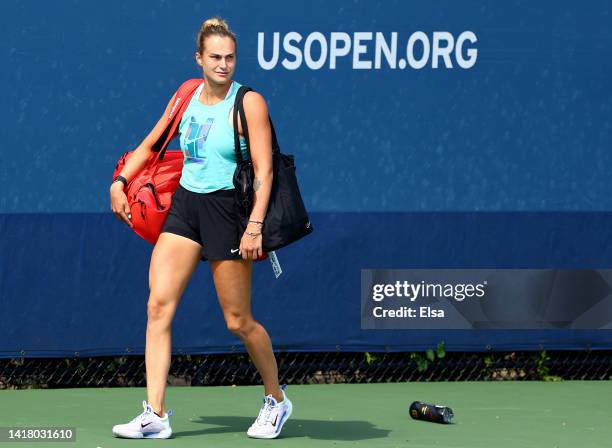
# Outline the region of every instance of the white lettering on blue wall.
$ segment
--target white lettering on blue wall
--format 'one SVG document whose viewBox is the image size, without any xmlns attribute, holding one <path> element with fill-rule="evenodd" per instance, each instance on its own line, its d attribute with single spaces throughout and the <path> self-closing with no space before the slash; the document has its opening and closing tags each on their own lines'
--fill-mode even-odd
<svg viewBox="0 0 612 448">
<path fill-rule="evenodd" d="M 403 40 L 398 32 L 385 33 L 364 31 L 351 33 L 341 32 L 332 32 L 328 34 L 314 31 L 304 36 L 294 30 L 283 35 L 279 32 L 268 33 L 258 32 L 258 63 L 263 70 L 272 70 L 280 66 L 288 70 L 296 70 L 305 67 L 312 70 L 328 69 L 335 70 L 344 58 L 346 67 L 356 70 L 404 69 L 408 68 L 418 70 L 426 68 L 438 69 L 442 68 L 451 69 L 455 68 L 470 69 L 475 65 L 478 55 L 478 50 L 474 45 L 478 40 L 474 32 L 465 30 L 456 37 L 448 31 L 435 31 L 428 34 L 422 31 L 415 31 Z"/>
</svg>

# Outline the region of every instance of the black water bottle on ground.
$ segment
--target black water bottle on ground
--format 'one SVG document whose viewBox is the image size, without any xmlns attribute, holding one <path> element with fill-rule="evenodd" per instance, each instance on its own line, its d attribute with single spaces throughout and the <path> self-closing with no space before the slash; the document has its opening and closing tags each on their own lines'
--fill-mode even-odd
<svg viewBox="0 0 612 448">
<path fill-rule="evenodd" d="M 410 415 L 413 419 L 422 420 L 439 423 L 450 424 L 454 415 L 452 409 L 448 407 L 439 405 L 434 405 L 415 401 L 410 406 Z"/>
</svg>

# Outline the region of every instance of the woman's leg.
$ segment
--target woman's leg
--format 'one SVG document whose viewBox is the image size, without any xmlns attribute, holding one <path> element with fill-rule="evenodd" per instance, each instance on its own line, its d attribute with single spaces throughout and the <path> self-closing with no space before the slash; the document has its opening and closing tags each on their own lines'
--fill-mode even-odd
<svg viewBox="0 0 612 448">
<path fill-rule="evenodd" d="M 145 359 L 148 401 L 158 415 L 163 416 L 165 411 L 164 406 L 165 390 L 171 357 L 171 324 L 179 301 L 188 282 L 197 266 L 200 259 L 202 246 L 191 239 L 170 233 L 164 232 L 160 236 L 154 248 L 151 259 L 149 274 L 149 282 L 150 294 L 147 307 L 148 321 L 147 320 Z"/>
<path fill-rule="evenodd" d="M 228 329 L 242 340 L 253 362 L 261 375 L 264 385 L 265 395 L 272 394 L 277 401 L 283 401 L 283 395 L 279 386 L 277 366 L 269 336 L 264 327 L 253 318 L 251 310 L 251 283 L 252 261 L 248 260 L 214 260 L 210 262 L 216 290 Z"/>
</svg>

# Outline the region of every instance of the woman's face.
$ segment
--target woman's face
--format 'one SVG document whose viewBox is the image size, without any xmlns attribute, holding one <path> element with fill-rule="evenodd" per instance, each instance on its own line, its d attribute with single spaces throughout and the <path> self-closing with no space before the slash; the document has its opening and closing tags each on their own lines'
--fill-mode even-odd
<svg viewBox="0 0 612 448">
<path fill-rule="evenodd" d="M 202 67 L 204 76 L 210 83 L 221 85 L 230 82 L 235 69 L 236 59 L 234 41 L 229 37 L 213 35 L 205 39 L 203 54 L 196 53 L 196 62 Z"/>
</svg>

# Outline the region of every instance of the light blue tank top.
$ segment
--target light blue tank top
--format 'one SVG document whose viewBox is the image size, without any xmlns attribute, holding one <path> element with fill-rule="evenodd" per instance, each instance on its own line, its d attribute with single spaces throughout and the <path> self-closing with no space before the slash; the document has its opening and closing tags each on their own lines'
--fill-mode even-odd
<svg viewBox="0 0 612 448">
<path fill-rule="evenodd" d="M 208 193 L 219 190 L 225 190 L 234 188 L 232 180 L 236 165 L 231 111 L 233 107 L 236 94 L 241 85 L 233 80 L 224 100 L 213 105 L 204 105 L 199 99 L 204 84 L 200 85 L 196 91 L 183 115 L 179 126 L 180 144 L 184 157 L 184 164 L 180 181 L 181 186 L 190 191 L 200 193 Z M 243 158 L 248 159 L 245 138 L 239 137 Z"/>
</svg>

